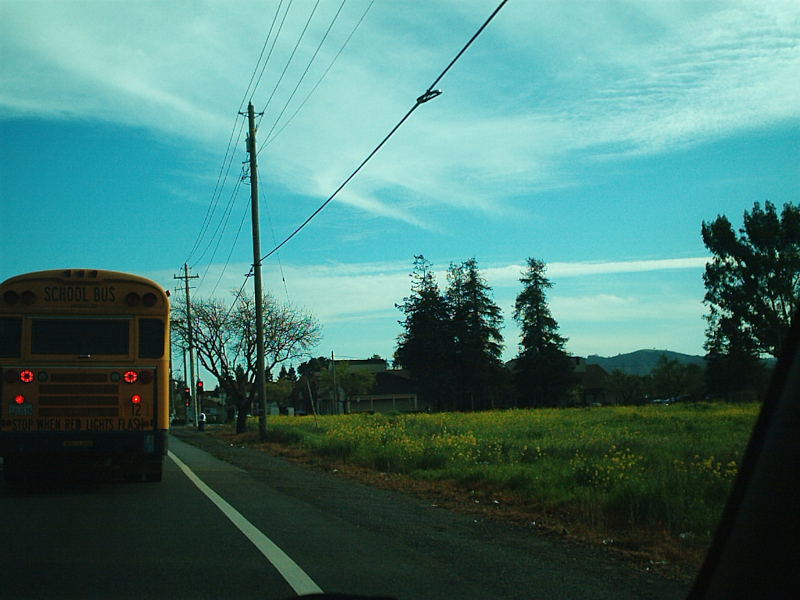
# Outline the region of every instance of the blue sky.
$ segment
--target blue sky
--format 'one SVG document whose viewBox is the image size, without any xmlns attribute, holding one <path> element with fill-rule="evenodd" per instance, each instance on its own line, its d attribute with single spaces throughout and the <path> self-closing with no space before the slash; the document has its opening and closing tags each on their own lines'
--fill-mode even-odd
<svg viewBox="0 0 800 600">
<path fill-rule="evenodd" d="M 795 2 L 546 2 L 511 0 L 437 86 L 443 94 L 418 108 L 385 147 L 309 226 L 264 264 L 265 286 L 278 297 L 317 315 L 325 337 L 315 354 L 357 358 L 393 355 L 401 315 L 395 308 L 409 292 L 412 257 L 420 253 L 433 262 L 443 286 L 448 264 L 475 257 L 505 316 L 506 359 L 517 351 L 518 332 L 511 318 L 520 272 L 528 256 L 546 261 L 552 282 L 549 304 L 572 353 L 611 355 L 651 347 L 701 355 L 704 338 L 702 270 L 708 256 L 700 236 L 700 224 L 725 213 L 737 227 L 754 202 L 797 203 L 800 197 L 800 5 Z M 258 131 L 263 255 L 292 231 L 330 195 L 405 114 L 495 8 L 496 2 L 359 0 L 292 3 L 279 34 L 268 36 L 279 2 L 0 1 L 0 278 L 46 268 L 102 268 L 136 272 L 173 289 L 185 261 L 198 276 L 194 295 L 231 298 L 252 264 L 248 186 L 240 181 L 246 155 L 241 111 L 249 99 L 263 115 Z"/>
</svg>

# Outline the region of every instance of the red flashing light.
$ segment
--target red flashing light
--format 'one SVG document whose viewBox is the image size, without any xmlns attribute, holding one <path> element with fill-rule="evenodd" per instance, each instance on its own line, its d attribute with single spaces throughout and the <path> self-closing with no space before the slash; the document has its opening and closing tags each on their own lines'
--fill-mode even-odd
<svg viewBox="0 0 800 600">
<path fill-rule="evenodd" d="M 18 404 L 23 404 L 25 401 L 25 397 L 22 395 L 19 395 L 15 396 L 15 403 Z"/>
<path fill-rule="evenodd" d="M 155 306 L 157 302 L 157 298 L 155 294 L 148 292 L 142 298 L 142 302 L 144 306 L 149 308 Z"/>
<path fill-rule="evenodd" d="M 20 380 L 24 383 L 31 383 L 34 379 L 34 373 L 30 370 L 25 369 L 27 370 L 23 370 L 20 374 Z"/>
<path fill-rule="evenodd" d="M 131 401 L 133 404 L 137 404 L 141 403 L 141 396 L 137 394 L 131 397 Z"/>
<path fill-rule="evenodd" d="M 126 371 L 123 376 L 124 381 L 129 384 L 135 383 L 136 382 L 138 378 L 138 374 L 134 371 Z"/>
</svg>

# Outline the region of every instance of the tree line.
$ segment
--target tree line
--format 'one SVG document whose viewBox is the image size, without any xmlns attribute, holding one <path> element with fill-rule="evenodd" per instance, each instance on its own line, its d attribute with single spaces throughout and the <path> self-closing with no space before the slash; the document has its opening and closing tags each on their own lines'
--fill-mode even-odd
<svg viewBox="0 0 800 600">
<path fill-rule="evenodd" d="M 508 371 L 501 358 L 504 347 L 502 332 L 503 313 L 493 300 L 490 288 L 481 274 L 476 260 L 472 258 L 458 264 L 452 262 L 447 272 L 447 284 L 444 290 L 440 289 L 430 261 L 419 255 L 414 258 L 411 292 L 397 307 L 404 315 L 394 357 L 395 365 L 409 370 L 418 382 L 420 394 L 434 410 L 481 410 L 511 403 L 517 406 L 540 406 L 557 405 L 574 384 L 573 361 L 565 349 L 566 339 L 558 333 L 558 326 L 547 305 L 546 290 L 553 285 L 545 276 L 546 267 L 543 261 L 530 258 L 520 280 L 523 288 L 516 299 L 513 317 L 522 330 L 519 354 Z"/>
<path fill-rule="evenodd" d="M 559 333 L 559 327 L 548 306 L 547 293 L 554 285 L 546 276 L 546 263 L 529 257 L 520 275 L 521 289 L 516 298 L 512 317 L 522 331 L 517 354 L 508 365 L 503 365 L 503 316 L 475 258 L 449 265 L 444 289 L 440 288 L 430 262 L 420 254 L 413 259 L 410 294 L 395 306 L 403 315 L 394 355 L 395 367 L 404 368 L 416 379 L 419 394 L 435 410 L 478 410 L 510 405 L 525 407 L 562 405 L 575 391 L 574 360 L 566 350 L 567 339 Z M 698 394 L 727 397 L 736 392 L 763 389 L 767 378 L 764 356 L 778 356 L 800 298 L 800 205 L 785 204 L 780 214 L 771 202 L 744 212 L 743 226 L 737 233 L 725 215 L 701 224 L 702 239 L 711 256 L 704 273 L 706 315 L 706 367 L 698 386 L 698 371 L 667 362 L 645 379 L 612 372 L 606 385 L 619 398 L 640 398 L 666 386 L 665 380 L 682 380 Z M 218 299 L 195 299 L 190 308 L 198 358 L 234 402 L 238 413 L 237 429 L 242 431 L 255 397 L 255 298 L 237 293 L 230 306 Z M 268 293 L 262 300 L 265 318 L 267 374 L 281 366 L 274 393 L 285 397 L 288 389 L 297 397 L 318 398 L 325 385 L 334 390 L 325 358 L 309 359 L 321 339 L 321 327 L 313 314 L 279 302 Z M 174 342 L 185 348 L 188 336 L 185 301 L 175 301 L 172 316 Z M 351 393 L 363 393 L 371 385 L 369 378 L 359 377 L 343 366 L 341 376 Z M 299 363 L 298 374 L 285 367 Z"/>
<path fill-rule="evenodd" d="M 397 306 L 405 315 L 395 354 L 395 363 L 409 370 L 418 379 L 421 393 L 436 409 L 473 410 L 493 407 L 497 400 L 523 407 L 560 405 L 575 389 L 574 363 L 566 349 L 567 338 L 563 337 L 548 307 L 546 293 L 552 286 L 543 261 L 529 258 L 519 280 L 523 287 L 516 298 L 513 317 L 522 330 L 518 354 L 505 370 L 500 361 L 503 345 L 501 312 L 491 299 L 491 290 L 481 275 L 474 258 L 448 268 L 446 289 L 440 290 L 428 259 L 415 256 L 410 296 Z M 724 214 L 701 226 L 702 239 L 711 256 L 703 275 L 707 315 L 705 368 L 681 365 L 666 358 L 645 378 L 618 372 L 609 374 L 607 389 L 625 402 L 656 396 L 671 397 L 682 396 L 731 398 L 742 392 L 763 393 L 769 377 L 765 356 L 778 357 L 800 301 L 800 206 L 786 203 L 780 213 L 770 201 L 744 212 L 742 228 L 737 233 Z"/>
</svg>

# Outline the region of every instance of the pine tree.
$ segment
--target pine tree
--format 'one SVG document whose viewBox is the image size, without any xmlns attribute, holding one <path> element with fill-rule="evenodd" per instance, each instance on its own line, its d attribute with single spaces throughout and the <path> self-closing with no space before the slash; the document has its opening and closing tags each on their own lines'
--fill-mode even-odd
<svg viewBox="0 0 800 600">
<path fill-rule="evenodd" d="M 574 371 L 572 361 L 565 349 L 567 339 L 558 333 L 559 328 L 548 307 L 546 293 L 553 285 L 545 275 L 546 267 L 545 263 L 530 257 L 527 261 L 527 267 L 520 278 L 523 288 L 516 298 L 513 318 L 520 325 L 522 336 L 515 371 L 515 381 L 520 398 L 520 403 L 524 406 L 556 406 L 574 383 Z"/>
<path fill-rule="evenodd" d="M 399 336 L 394 358 L 395 364 L 407 369 L 417 379 L 420 389 L 420 394 L 434 410 L 444 409 L 451 405 L 453 393 L 452 388 L 452 361 L 453 347 L 449 313 L 446 301 L 439 289 L 431 263 L 419 254 L 414 259 L 412 278 L 411 295 L 405 298 L 402 304 L 396 306 L 405 316 L 404 320 L 399 321 L 404 330 Z"/>
<path fill-rule="evenodd" d="M 451 264 L 448 274 L 447 302 L 450 312 L 454 346 L 454 372 L 459 392 L 456 407 L 462 410 L 486 409 L 492 406 L 493 391 L 499 384 L 502 368 L 501 356 L 503 349 L 503 338 L 501 332 L 503 321 L 501 310 L 493 301 L 490 288 L 478 269 L 477 261 L 473 257 L 459 265 Z"/>
</svg>

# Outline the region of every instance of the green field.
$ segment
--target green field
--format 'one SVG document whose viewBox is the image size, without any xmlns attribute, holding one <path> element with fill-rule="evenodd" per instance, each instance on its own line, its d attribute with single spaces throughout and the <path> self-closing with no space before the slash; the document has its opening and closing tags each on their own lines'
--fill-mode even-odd
<svg viewBox="0 0 800 600">
<path fill-rule="evenodd" d="M 598 531 L 654 532 L 707 542 L 712 535 L 733 482 L 759 408 L 756 404 L 700 404 L 659 406 L 521 410 L 486 412 L 394 415 L 362 414 L 318 417 L 270 417 L 268 423 L 269 440 L 387 473 L 400 473 L 417 479 L 438 480 L 512 500 L 534 512 L 562 514 Z"/>
</svg>

